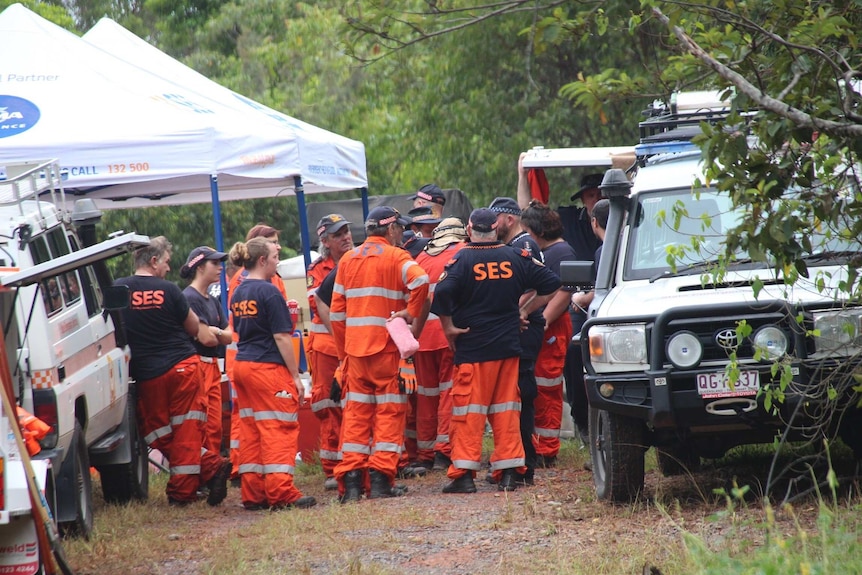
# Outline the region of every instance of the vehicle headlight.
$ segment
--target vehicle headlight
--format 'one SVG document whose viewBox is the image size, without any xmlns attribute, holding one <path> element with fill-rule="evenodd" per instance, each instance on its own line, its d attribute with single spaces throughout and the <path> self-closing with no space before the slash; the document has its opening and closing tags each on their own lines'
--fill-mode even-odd
<svg viewBox="0 0 862 575">
<path fill-rule="evenodd" d="M 699 364 L 703 354 L 703 347 L 697 335 L 689 331 L 682 331 L 674 334 L 668 341 L 666 350 L 667 356 L 674 366 L 680 369 L 689 369 Z"/>
<path fill-rule="evenodd" d="M 624 325 L 606 325 L 594 326 L 589 329 L 590 358 L 594 368 L 598 372 L 625 371 L 642 371 L 647 368 L 647 350 L 645 332 L 645 324 L 626 324 Z"/>
<path fill-rule="evenodd" d="M 817 351 L 832 351 L 843 348 L 856 347 L 860 346 L 860 322 L 862 322 L 862 308 L 816 313 L 814 315 L 814 330 L 820 335 L 815 335 L 815 347 Z"/>
<path fill-rule="evenodd" d="M 775 360 L 784 356 L 788 349 L 788 341 L 785 333 L 779 328 L 775 326 L 764 326 L 756 331 L 752 338 L 753 344 L 755 349 L 760 351 L 762 360 Z"/>
</svg>

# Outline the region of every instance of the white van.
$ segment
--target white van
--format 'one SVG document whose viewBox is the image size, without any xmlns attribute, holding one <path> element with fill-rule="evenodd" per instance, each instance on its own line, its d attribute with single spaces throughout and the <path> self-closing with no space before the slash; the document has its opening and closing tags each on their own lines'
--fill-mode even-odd
<svg viewBox="0 0 862 575">
<path fill-rule="evenodd" d="M 148 451 L 136 428 L 134 392 L 129 379 L 129 349 L 115 325 L 119 315 L 107 308 L 128 305 L 128 293 L 113 286 L 104 260 L 150 243 L 148 237 L 132 234 L 116 235 L 101 243 L 95 243 L 95 224 L 101 214 L 95 210 L 66 211 L 60 168 L 54 161 L 5 166 L 5 180 L 0 180 L 0 308 L 15 402 L 51 427 L 36 457 L 38 469 L 46 469 L 42 482 L 58 523 L 64 531 L 88 537 L 93 524 L 90 466 L 98 468 L 106 501 L 119 502 L 147 498 L 148 472 Z M 0 570 L 18 564 L 8 540 L 20 541 L 20 522 L 29 519 L 29 500 L 10 498 L 3 502 L 23 506 L 0 511 Z M 17 447 L 4 435 L 0 452 L 12 458 L 3 466 L 2 487 L 5 493 L 20 491 L 20 474 L 16 471 Z"/>
</svg>

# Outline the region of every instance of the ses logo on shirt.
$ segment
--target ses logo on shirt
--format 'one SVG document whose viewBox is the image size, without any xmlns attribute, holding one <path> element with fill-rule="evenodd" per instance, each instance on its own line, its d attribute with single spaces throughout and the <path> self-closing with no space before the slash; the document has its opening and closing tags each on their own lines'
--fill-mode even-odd
<svg viewBox="0 0 862 575">
<path fill-rule="evenodd" d="M 41 114 L 39 108 L 31 102 L 25 99 L 14 96 L 4 95 L 0 94 L 0 138 L 8 137 L 16 135 L 26 131 L 33 127 L 39 121 Z"/>
<path fill-rule="evenodd" d="M 235 317 L 239 318 L 246 317 L 254 317 L 258 315 L 258 305 L 256 300 L 243 300 L 231 303 L 231 311 Z"/>
</svg>

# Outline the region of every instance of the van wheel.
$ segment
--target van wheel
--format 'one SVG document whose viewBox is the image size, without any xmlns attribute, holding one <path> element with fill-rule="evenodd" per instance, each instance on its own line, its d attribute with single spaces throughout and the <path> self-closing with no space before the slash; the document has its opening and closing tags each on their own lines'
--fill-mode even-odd
<svg viewBox="0 0 862 575">
<path fill-rule="evenodd" d="M 660 447 L 656 447 L 656 457 L 658 468 L 665 477 L 677 476 L 696 472 L 700 469 L 701 461 L 700 457 L 691 446 L 684 444 L 675 445 Z"/>
<path fill-rule="evenodd" d="M 644 424 L 639 420 L 626 417 L 590 407 L 589 415 L 590 447 L 593 469 L 593 476 L 598 499 L 626 503 L 635 499 L 644 488 L 644 434 Z"/>
<path fill-rule="evenodd" d="M 133 385 L 130 385 L 127 400 L 126 415 L 128 423 L 130 447 L 132 455 L 131 462 L 124 464 L 106 465 L 99 468 L 104 499 L 107 503 L 126 504 L 133 500 L 147 501 L 148 495 L 149 471 L 148 447 L 140 433 L 136 417 L 136 396 Z"/>
<path fill-rule="evenodd" d="M 84 434 L 80 424 L 76 420 L 73 438 L 73 447 L 74 451 L 72 465 L 72 485 L 66 485 L 66 489 L 60 488 L 60 497 L 74 496 L 74 520 L 60 523 L 61 532 L 65 536 L 76 536 L 88 540 L 93 531 L 93 507 L 92 486 L 88 453 Z"/>
</svg>

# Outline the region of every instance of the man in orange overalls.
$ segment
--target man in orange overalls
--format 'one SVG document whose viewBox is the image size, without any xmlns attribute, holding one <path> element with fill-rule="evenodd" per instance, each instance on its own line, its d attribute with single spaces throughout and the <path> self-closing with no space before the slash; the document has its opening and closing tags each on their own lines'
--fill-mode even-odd
<svg viewBox="0 0 862 575">
<path fill-rule="evenodd" d="M 400 316 L 411 325 L 415 335 L 419 333 L 427 315 L 429 282 L 428 276 L 406 251 L 399 248 L 406 221 L 393 207 L 381 206 L 370 211 L 365 223 L 367 241 L 342 256 L 336 274 L 330 316 L 338 356 L 341 360 L 344 377 L 342 431 L 340 449 L 343 460 L 334 468 L 342 503 L 360 500 L 363 489 L 367 485 L 369 498 L 390 497 L 403 494 L 403 490 L 393 485 L 403 441 L 406 402 L 398 383 L 400 355 L 386 328 L 386 321 Z"/>
<path fill-rule="evenodd" d="M 341 405 L 330 398 L 332 382 L 339 364 L 334 338 L 322 320 L 314 296 L 323 280 L 335 267 L 345 253 L 354 247 L 349 222 L 339 214 L 329 214 L 320 219 L 316 230 L 320 241 L 320 257 L 310 264 L 307 271 L 307 291 L 312 317 L 309 340 L 308 353 L 312 378 L 312 397 L 311 409 L 320 422 L 320 447 L 319 456 L 325 476 L 325 489 L 337 489 L 337 483 L 334 476 L 334 469 L 340 459 L 339 446 L 342 411 Z"/>
<path fill-rule="evenodd" d="M 497 237 L 498 214 L 484 207 L 472 212 L 467 230 L 471 241 L 454 256 L 436 285 L 431 311 L 439 317 L 445 334 L 454 352 L 455 369 L 451 394 L 453 407 L 450 427 L 451 461 L 447 474 L 452 481 L 443 488 L 443 493 L 472 493 L 476 491 L 474 476 L 481 466 L 482 442 L 486 421 L 492 426 L 494 450 L 490 458 L 492 472 L 499 474 L 498 489 L 510 491 L 517 487 L 518 475 L 526 472 L 525 457 L 520 430 L 520 401 L 518 378 L 520 349 L 519 336 L 522 319 L 534 310 L 531 303 L 519 309 L 519 300 L 526 290 L 535 289 L 539 297 L 553 293 L 560 287 L 559 278 L 524 251 L 519 251 L 500 242 Z"/>
</svg>

